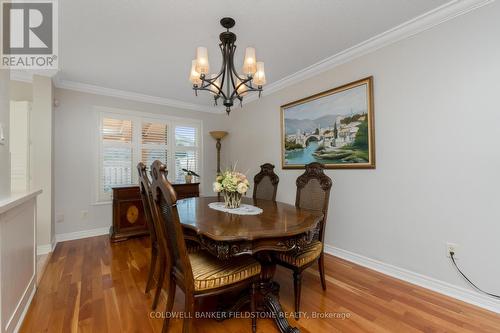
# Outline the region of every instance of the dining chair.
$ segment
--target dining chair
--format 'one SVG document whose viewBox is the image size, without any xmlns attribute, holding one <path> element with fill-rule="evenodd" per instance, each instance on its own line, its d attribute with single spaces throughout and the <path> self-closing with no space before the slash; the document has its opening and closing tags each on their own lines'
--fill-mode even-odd
<svg viewBox="0 0 500 333">
<path fill-rule="evenodd" d="M 324 174 L 324 165 L 320 163 L 315 162 L 305 165 L 305 172 L 297 178 L 296 183 L 297 189 L 295 207 L 322 211 L 324 216 L 318 225 L 313 241 L 308 245 L 298 251 L 293 251 L 278 253 L 275 257 L 277 263 L 289 269 L 293 270 L 295 302 L 295 311 L 297 315 L 300 307 L 301 288 L 302 272 L 313 264 L 318 261 L 321 282 L 323 290 L 326 290 L 326 285 L 324 267 L 324 232 L 328 211 L 330 191 L 332 186 L 332 182 L 331 178 Z"/>
<path fill-rule="evenodd" d="M 274 172 L 274 164 L 266 163 L 260 166 L 261 170 L 254 178 L 254 182 L 253 199 L 260 199 L 276 201 L 277 190 L 279 181 L 279 177 Z"/>
<path fill-rule="evenodd" d="M 159 247 L 167 259 L 168 285 L 166 312 L 171 312 L 174 304 L 176 286 L 183 290 L 185 297 L 185 305 L 183 324 L 183 333 L 190 333 L 192 329 L 196 300 L 202 297 L 211 296 L 237 290 L 251 285 L 251 309 L 253 315 L 255 309 L 256 283 L 260 280 L 261 264 L 250 256 L 243 256 L 223 261 L 216 258 L 205 251 L 200 251 L 193 253 L 188 253 L 176 206 L 176 193 L 166 177 L 167 172 L 166 166 L 159 161 L 154 161 L 151 167 L 152 177 L 153 219 L 158 232 Z M 168 332 L 169 320 L 170 316 L 165 316 L 162 332 Z M 252 315 L 252 332 L 256 332 L 256 316 Z"/>
<path fill-rule="evenodd" d="M 137 166 L 139 177 L 139 182 L 141 197 L 143 205 L 147 224 L 149 231 L 151 242 L 151 255 L 150 266 L 145 291 L 146 294 L 151 290 L 154 279 L 154 274 L 157 266 L 159 266 L 158 275 L 158 279 L 152 305 L 152 309 L 155 310 L 159 301 L 165 277 L 165 260 L 164 256 L 161 257 L 159 262 L 157 265 L 159 251 L 158 250 L 158 244 L 156 228 L 155 227 L 152 212 L 153 205 L 150 188 L 151 184 L 147 172 L 147 167 L 143 162 L 139 162 Z M 187 252 L 192 253 L 197 252 L 200 248 L 199 244 L 193 241 L 186 240 L 187 248 Z"/>
<path fill-rule="evenodd" d="M 140 192 L 144 210 L 146 221 L 149 231 L 151 243 L 151 256 L 148 276 L 145 291 L 146 294 L 151 290 L 154 278 L 154 274 L 157 266 L 158 254 L 158 246 L 157 233 L 154 224 L 151 207 L 152 201 L 150 186 L 151 184 L 147 172 L 147 168 L 145 164 L 140 161 L 137 166 L 139 181 Z M 160 258 L 159 266 L 159 277 L 152 306 L 152 309 L 155 310 L 159 300 L 163 283 L 165 271 L 165 258 Z"/>
</svg>

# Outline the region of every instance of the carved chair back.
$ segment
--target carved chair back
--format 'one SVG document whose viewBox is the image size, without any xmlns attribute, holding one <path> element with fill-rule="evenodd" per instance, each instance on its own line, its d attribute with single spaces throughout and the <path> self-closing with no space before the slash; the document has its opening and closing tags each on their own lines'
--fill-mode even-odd
<svg viewBox="0 0 500 333">
<path fill-rule="evenodd" d="M 305 172 L 297 178 L 296 183 L 297 188 L 295 205 L 296 207 L 322 211 L 324 216 L 319 226 L 319 233 L 318 237 L 320 241 L 324 242 L 324 225 L 326 224 L 330 193 L 332 185 L 332 179 L 325 174 L 324 173 L 324 165 L 316 161 L 305 166 Z"/>
<path fill-rule="evenodd" d="M 158 238 L 160 243 L 168 257 L 168 262 L 167 273 L 171 268 L 172 273 L 176 279 L 177 284 L 184 288 L 184 290 L 194 290 L 194 280 L 191 266 L 184 238 L 183 230 L 180 222 L 176 206 L 177 199 L 175 190 L 167 179 L 167 173 L 166 166 L 156 159 L 151 166 L 152 182 L 151 189 L 153 202 L 156 209 L 156 214 L 154 214 L 156 222 L 155 224 L 158 230 Z"/>
<path fill-rule="evenodd" d="M 137 166 L 139 177 L 139 181 L 140 193 L 146 218 L 146 222 L 149 230 L 152 247 L 157 241 L 157 236 L 156 229 L 154 225 L 153 217 L 152 212 L 152 199 L 150 185 L 151 185 L 146 169 L 146 165 L 140 161 Z"/>
<path fill-rule="evenodd" d="M 277 190 L 279 181 L 279 177 L 274 172 L 274 164 L 266 163 L 260 166 L 261 170 L 254 178 L 254 182 L 253 199 L 260 199 L 276 201 Z"/>
</svg>

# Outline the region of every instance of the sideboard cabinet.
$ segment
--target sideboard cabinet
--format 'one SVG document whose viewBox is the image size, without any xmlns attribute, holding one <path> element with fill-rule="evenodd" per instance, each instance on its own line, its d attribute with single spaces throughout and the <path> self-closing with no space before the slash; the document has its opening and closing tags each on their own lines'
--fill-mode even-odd
<svg viewBox="0 0 500 333">
<path fill-rule="evenodd" d="M 131 237 L 142 236 L 149 234 L 142 201 L 138 185 L 131 185 L 129 186 L 119 186 L 113 188 L 113 218 L 112 225 L 110 229 L 110 239 L 115 242 L 125 240 Z M 199 196 L 199 183 L 184 183 L 182 184 L 172 184 L 177 194 L 177 198 L 180 199 Z"/>
</svg>

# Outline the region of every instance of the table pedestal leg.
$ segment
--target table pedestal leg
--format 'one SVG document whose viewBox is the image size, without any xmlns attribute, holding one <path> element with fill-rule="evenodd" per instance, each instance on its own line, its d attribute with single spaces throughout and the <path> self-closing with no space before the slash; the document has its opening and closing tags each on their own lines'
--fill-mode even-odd
<svg viewBox="0 0 500 333">
<path fill-rule="evenodd" d="M 283 312 L 279 299 L 279 291 L 280 287 L 278 283 L 272 280 L 277 266 L 274 264 L 269 254 L 259 254 L 257 258 L 261 264 L 261 273 L 257 288 L 256 300 L 257 306 L 256 308 L 258 312 L 266 312 L 275 322 L 278 328 L 281 333 L 300 333 L 299 329 L 291 326 Z M 239 296 L 237 301 L 224 310 L 225 315 L 221 316 L 220 321 L 231 318 L 231 313 L 237 312 L 247 305 L 251 302 L 251 290 L 245 290 Z"/>
<path fill-rule="evenodd" d="M 272 280 L 274 276 L 276 268 L 276 265 L 269 254 L 264 253 L 258 255 L 257 258 L 261 264 L 261 279 L 259 285 L 258 310 L 269 311 L 281 333 L 300 333 L 299 329 L 291 326 L 286 317 L 279 301 L 279 291 L 280 287 L 278 283 Z"/>
</svg>

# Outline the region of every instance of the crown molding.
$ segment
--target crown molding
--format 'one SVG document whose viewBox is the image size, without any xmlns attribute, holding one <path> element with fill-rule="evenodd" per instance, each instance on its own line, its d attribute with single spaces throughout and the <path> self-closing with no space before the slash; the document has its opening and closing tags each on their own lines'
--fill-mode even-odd
<svg viewBox="0 0 500 333">
<path fill-rule="evenodd" d="M 205 112 L 214 113 L 221 113 L 220 110 L 215 107 L 208 106 L 189 103 L 177 100 L 143 94 L 94 85 L 73 81 L 61 79 L 56 73 L 40 72 L 16 70 L 17 71 L 11 71 L 10 76 L 11 80 L 29 83 L 33 83 L 33 75 L 40 75 L 52 77 L 56 88 L 106 96 L 147 103 L 173 107 L 181 109 Z"/>
<path fill-rule="evenodd" d="M 127 91 L 110 88 L 78 82 L 60 79 L 61 78 L 56 78 L 54 83 L 57 88 L 70 90 L 99 95 L 125 99 L 140 102 L 168 106 L 182 109 L 213 113 L 218 113 L 218 108 L 189 103 L 177 100 Z"/>
<path fill-rule="evenodd" d="M 263 95 L 271 94 L 341 65 L 367 54 L 430 29 L 438 25 L 491 3 L 496 0 L 454 0 L 445 4 L 358 44 L 281 79 L 266 86 Z M 53 73 L 49 74 L 20 71 L 11 71 L 11 79 L 16 81 L 31 82 L 34 74 L 54 77 L 54 85 L 58 88 L 130 100 L 140 102 L 155 104 L 196 111 L 215 113 L 220 113 L 220 109 L 211 106 L 189 103 L 177 100 L 110 88 L 62 79 Z M 252 94 L 244 98 L 244 105 L 259 99 L 258 94 Z"/>
<path fill-rule="evenodd" d="M 352 47 L 320 61 L 297 72 L 267 85 L 262 93 L 267 95 L 271 94 L 327 71 L 367 54 L 430 29 L 443 23 L 491 3 L 496 0 L 454 0 L 410 20 L 402 24 L 373 37 Z M 258 95 L 249 95 L 243 102 L 249 103 L 258 100 Z"/>
</svg>

